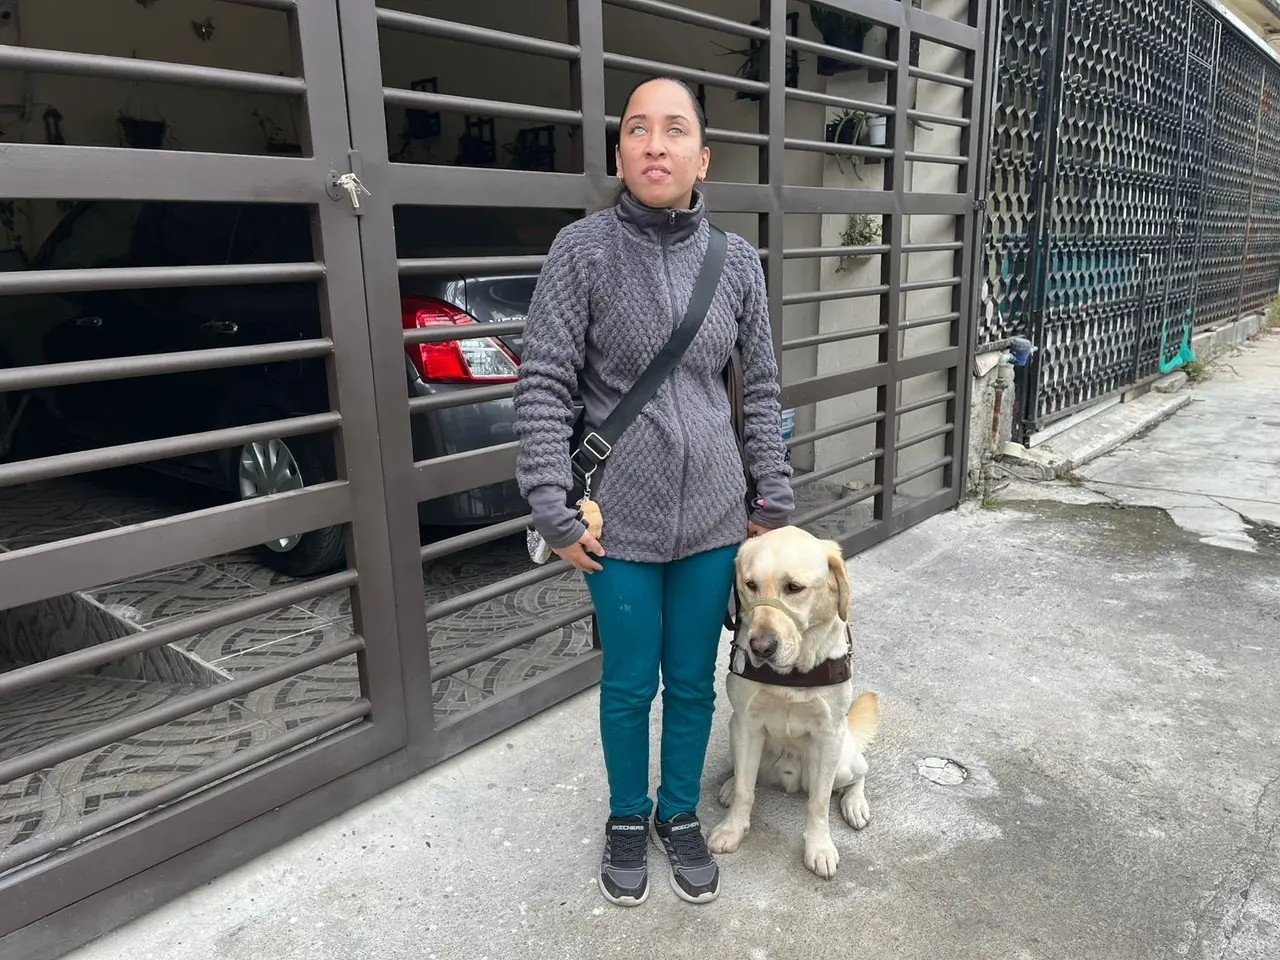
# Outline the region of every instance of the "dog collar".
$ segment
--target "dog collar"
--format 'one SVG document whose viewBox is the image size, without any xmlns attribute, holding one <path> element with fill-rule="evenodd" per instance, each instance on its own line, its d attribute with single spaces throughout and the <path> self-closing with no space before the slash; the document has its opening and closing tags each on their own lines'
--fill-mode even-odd
<svg viewBox="0 0 1280 960">
<path fill-rule="evenodd" d="M 799 688 L 812 688 L 839 685 L 852 679 L 852 662 L 851 652 L 822 662 L 811 670 L 801 673 L 797 672 L 781 673 L 766 665 L 756 666 L 751 663 L 745 652 L 736 645 L 731 657 L 730 672 L 745 679 L 766 685 Z"/>
<path fill-rule="evenodd" d="M 809 671 L 782 673 L 765 664 L 758 666 L 753 665 L 745 650 L 736 644 L 736 629 L 729 665 L 730 673 L 766 685 L 800 688 L 810 688 L 839 685 L 852 679 L 852 630 L 846 622 L 847 645 L 844 653 L 819 663 Z M 763 598 L 748 605 L 740 612 L 737 622 L 739 628 L 749 612 L 759 606 L 769 606 L 786 612 L 803 634 L 804 628 L 798 617 L 781 603 L 771 598 Z"/>
</svg>

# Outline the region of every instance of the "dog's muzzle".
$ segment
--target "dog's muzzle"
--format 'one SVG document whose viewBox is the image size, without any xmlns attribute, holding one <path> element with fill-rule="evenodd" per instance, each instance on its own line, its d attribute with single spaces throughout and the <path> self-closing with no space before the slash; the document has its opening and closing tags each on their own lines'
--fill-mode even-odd
<svg viewBox="0 0 1280 960">
<path fill-rule="evenodd" d="M 780 601 L 773 598 L 760 598 L 744 606 L 740 612 L 738 622 L 739 629 L 745 627 L 751 614 L 760 607 L 767 607 L 781 611 L 791 620 L 801 635 L 805 632 L 806 626 L 797 614 Z M 763 663 L 769 663 L 780 646 L 779 638 L 772 634 L 762 634 L 758 636 L 751 636 L 748 630 L 747 649 L 757 666 Z"/>
</svg>

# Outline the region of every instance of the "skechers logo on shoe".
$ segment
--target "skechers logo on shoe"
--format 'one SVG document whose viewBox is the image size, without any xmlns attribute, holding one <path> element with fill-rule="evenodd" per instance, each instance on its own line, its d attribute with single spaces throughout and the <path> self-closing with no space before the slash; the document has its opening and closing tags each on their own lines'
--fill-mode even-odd
<svg viewBox="0 0 1280 960">
<path fill-rule="evenodd" d="M 671 833 L 681 832 L 700 829 L 700 824 L 697 822 L 691 822 L 673 826 L 669 829 Z"/>
<path fill-rule="evenodd" d="M 641 824 L 639 825 L 614 825 L 610 827 L 611 832 L 642 832 L 647 829 L 646 825 Z"/>
</svg>

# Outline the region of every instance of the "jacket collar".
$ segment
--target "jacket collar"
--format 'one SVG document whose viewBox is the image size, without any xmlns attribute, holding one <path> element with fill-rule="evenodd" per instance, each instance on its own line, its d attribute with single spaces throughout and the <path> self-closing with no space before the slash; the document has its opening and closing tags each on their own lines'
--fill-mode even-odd
<svg viewBox="0 0 1280 960">
<path fill-rule="evenodd" d="M 678 243 L 695 236 L 706 216 L 703 194 L 695 188 L 691 208 L 687 210 L 651 208 L 641 203 L 628 191 L 624 191 L 616 207 L 618 218 L 631 233 L 657 243 Z"/>
</svg>

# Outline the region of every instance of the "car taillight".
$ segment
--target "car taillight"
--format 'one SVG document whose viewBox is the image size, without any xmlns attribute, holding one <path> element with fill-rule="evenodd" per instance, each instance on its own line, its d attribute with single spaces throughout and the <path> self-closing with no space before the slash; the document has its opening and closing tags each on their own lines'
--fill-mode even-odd
<svg viewBox="0 0 1280 960">
<path fill-rule="evenodd" d="M 406 349 L 419 376 L 425 381 L 443 383 L 491 383 L 514 382 L 518 375 L 517 360 L 497 338 L 485 337 L 409 345 Z M 476 324 L 476 320 L 455 306 L 444 301 L 402 297 L 402 326 L 405 330 L 420 329 L 437 325 L 462 326 Z"/>
</svg>

